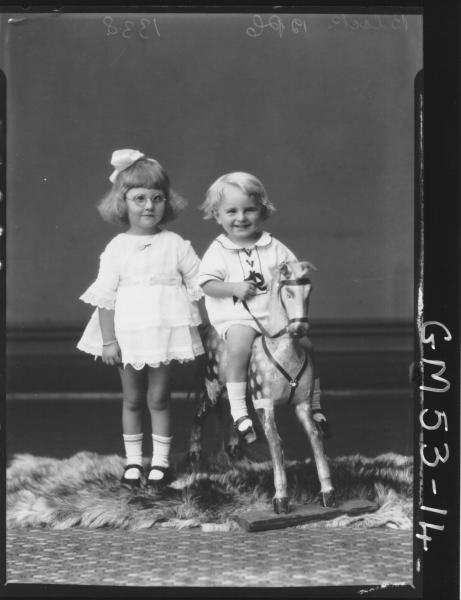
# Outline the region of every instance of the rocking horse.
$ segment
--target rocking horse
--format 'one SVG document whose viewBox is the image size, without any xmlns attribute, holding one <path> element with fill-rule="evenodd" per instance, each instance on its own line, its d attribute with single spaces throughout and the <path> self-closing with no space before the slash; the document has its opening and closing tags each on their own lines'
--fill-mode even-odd
<svg viewBox="0 0 461 600">
<path fill-rule="evenodd" d="M 261 330 L 261 335 L 257 336 L 253 344 L 248 373 L 248 389 L 251 400 L 262 425 L 269 447 L 273 465 L 275 494 L 273 498 L 273 507 L 276 514 L 289 513 L 289 503 L 282 445 L 275 422 L 275 407 L 284 404 L 294 404 L 296 414 L 309 438 L 314 456 L 321 488 L 320 503 L 325 507 L 336 507 L 335 494 L 321 434 L 312 416 L 312 402 L 314 387 L 314 375 L 312 349 L 306 337 L 309 325 L 307 315 L 310 295 L 312 288 L 310 280 L 307 276 L 311 265 L 306 262 L 284 262 L 275 269 L 269 293 L 270 318 L 267 329 L 255 318 L 244 300 L 244 305 Z M 226 360 L 225 343 L 212 326 L 203 339 L 206 352 L 205 377 L 206 392 L 202 395 L 192 428 L 188 456 L 193 460 L 198 460 L 201 453 L 201 440 L 204 421 L 211 408 L 220 410 L 226 392 L 223 366 Z M 235 431 L 229 443 L 230 451 L 238 445 Z"/>
</svg>

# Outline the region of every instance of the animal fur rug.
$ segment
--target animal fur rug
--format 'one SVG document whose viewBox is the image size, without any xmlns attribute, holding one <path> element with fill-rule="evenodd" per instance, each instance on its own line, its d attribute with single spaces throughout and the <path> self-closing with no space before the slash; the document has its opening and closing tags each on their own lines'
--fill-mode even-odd
<svg viewBox="0 0 461 600">
<path fill-rule="evenodd" d="M 132 490 L 119 483 L 124 461 L 120 456 L 112 455 L 104 456 L 84 451 L 62 460 L 24 454 L 16 455 L 7 471 L 7 528 L 47 527 L 62 530 L 75 527 L 88 528 L 115 528 L 135 531 L 153 527 L 200 527 L 203 531 L 240 529 L 232 517 L 236 512 L 251 509 L 264 509 L 272 511 L 273 475 L 271 462 L 232 461 L 225 455 L 213 458 L 193 469 L 183 460 L 175 465 L 176 480 L 161 492 L 155 492 L 146 488 Z M 342 501 L 353 498 L 364 498 L 377 501 L 379 507 L 376 512 L 354 517 L 343 516 L 321 524 L 326 527 L 349 525 L 367 527 L 387 526 L 409 530 L 412 526 L 413 458 L 390 453 L 371 458 L 358 455 L 330 459 L 330 465 L 338 500 Z M 291 506 L 317 501 L 319 489 L 315 464 L 309 459 L 305 461 L 287 461 L 286 468 Z"/>
</svg>

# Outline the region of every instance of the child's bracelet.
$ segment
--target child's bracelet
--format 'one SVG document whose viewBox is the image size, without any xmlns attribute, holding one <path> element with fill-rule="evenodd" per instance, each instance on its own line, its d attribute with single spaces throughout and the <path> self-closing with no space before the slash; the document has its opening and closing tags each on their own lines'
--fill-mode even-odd
<svg viewBox="0 0 461 600">
<path fill-rule="evenodd" d="M 102 346 L 105 347 L 109 346 L 115 343 L 117 343 L 117 340 L 115 339 L 113 340 L 112 340 L 108 342 L 103 343 Z"/>
</svg>

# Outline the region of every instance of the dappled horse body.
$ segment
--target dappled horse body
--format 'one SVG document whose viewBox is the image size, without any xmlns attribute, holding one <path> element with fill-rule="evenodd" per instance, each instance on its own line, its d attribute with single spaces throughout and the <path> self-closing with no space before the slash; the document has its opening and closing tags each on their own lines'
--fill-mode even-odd
<svg viewBox="0 0 461 600">
<path fill-rule="evenodd" d="M 273 500 L 275 513 L 285 513 L 289 511 L 289 506 L 282 443 L 277 430 L 275 419 L 275 406 L 292 403 L 296 414 L 309 438 L 314 456 L 321 488 L 320 499 L 323 506 L 335 506 L 335 496 L 321 434 L 314 421 L 312 414 L 312 402 L 314 387 L 314 367 L 311 347 L 306 335 L 308 331 L 308 309 L 311 283 L 307 275 L 311 265 L 306 262 L 289 261 L 282 264 L 274 270 L 270 294 L 270 316 L 267 328 L 252 315 L 262 334 L 256 337 L 252 347 L 248 376 L 249 395 L 261 423 L 268 442 L 273 465 L 275 494 Z M 226 359 L 225 343 L 211 326 L 204 340 L 206 351 L 206 367 L 205 380 L 207 393 L 203 395 L 192 427 L 189 456 L 196 459 L 200 456 L 203 422 L 210 409 L 214 407 L 222 414 L 222 401 L 226 394 L 224 370 Z M 238 442 L 235 430 L 229 441 L 230 452 L 236 448 Z M 251 313 L 250 307 L 244 303 L 246 309 Z"/>
</svg>

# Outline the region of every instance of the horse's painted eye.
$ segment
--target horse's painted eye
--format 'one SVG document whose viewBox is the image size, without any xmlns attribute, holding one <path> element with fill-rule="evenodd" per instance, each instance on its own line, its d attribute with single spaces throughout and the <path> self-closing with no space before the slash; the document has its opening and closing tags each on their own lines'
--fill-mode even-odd
<svg viewBox="0 0 461 600">
<path fill-rule="evenodd" d="M 286 294 L 288 298 L 292 298 L 294 297 L 294 293 L 291 289 L 287 287 L 285 291 L 286 291 Z"/>
</svg>

